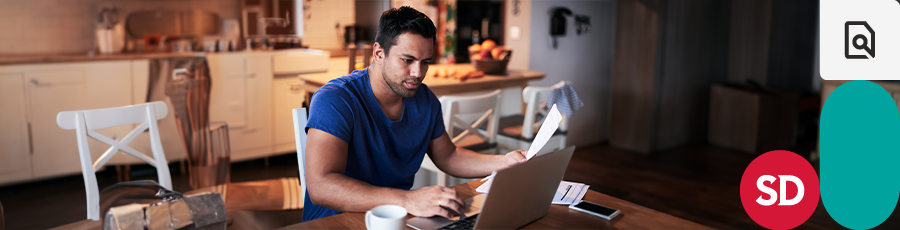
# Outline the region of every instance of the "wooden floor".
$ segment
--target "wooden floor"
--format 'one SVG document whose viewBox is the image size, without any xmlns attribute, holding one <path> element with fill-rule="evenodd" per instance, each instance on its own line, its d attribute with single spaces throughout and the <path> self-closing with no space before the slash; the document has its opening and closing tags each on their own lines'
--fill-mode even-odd
<svg viewBox="0 0 900 230">
<path fill-rule="evenodd" d="M 740 200 L 740 181 L 745 169 L 756 156 L 705 144 L 686 146 L 649 155 L 643 155 L 622 150 L 606 145 L 577 149 L 564 176 L 566 180 L 582 182 L 591 185 L 590 189 L 685 219 L 719 229 L 763 229 L 746 214 Z M 820 200 L 816 210 L 809 220 L 796 229 L 845 229 L 829 216 Z M 900 229 L 900 209 L 875 229 Z M 808 150 L 790 149 L 792 151 L 808 156 Z"/>
<path fill-rule="evenodd" d="M 646 155 L 625 151 L 606 145 L 601 145 L 577 149 L 565 175 L 565 180 L 588 183 L 594 190 L 682 218 L 718 229 L 763 229 L 749 218 L 742 207 L 739 196 L 739 183 L 744 170 L 755 156 L 705 144 L 697 144 Z M 0 200 L 4 207 L 7 229 L 44 229 L 84 219 L 86 215 L 83 181 L 79 175 L 5 187 L 0 187 Z M 232 181 L 246 181 L 297 176 L 295 153 L 271 158 L 269 167 L 265 167 L 262 160 L 237 163 L 232 166 Z M 845 229 L 830 218 L 821 203 L 812 218 L 797 229 Z M 177 164 L 172 164 L 174 190 L 183 191 L 190 190 L 186 176 L 179 173 Z M 887 221 L 876 229 L 900 229 L 900 214 L 895 213 Z M 97 174 L 101 188 L 115 183 L 115 174 L 108 171 Z M 139 178 L 153 178 L 156 176 L 144 176 Z"/>
</svg>

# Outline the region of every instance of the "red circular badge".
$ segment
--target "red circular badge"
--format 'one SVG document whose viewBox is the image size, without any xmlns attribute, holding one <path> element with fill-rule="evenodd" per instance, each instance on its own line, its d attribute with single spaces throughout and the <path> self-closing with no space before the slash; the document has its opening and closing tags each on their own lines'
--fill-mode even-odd
<svg viewBox="0 0 900 230">
<path fill-rule="evenodd" d="M 761 155 L 751 162 L 742 176 L 740 188 L 741 201 L 746 212 L 758 224 L 769 229 L 789 229 L 794 228 L 805 222 L 812 215 L 818 204 L 820 195 L 819 190 L 819 179 L 815 170 L 806 159 L 790 151 L 776 150 Z"/>
</svg>

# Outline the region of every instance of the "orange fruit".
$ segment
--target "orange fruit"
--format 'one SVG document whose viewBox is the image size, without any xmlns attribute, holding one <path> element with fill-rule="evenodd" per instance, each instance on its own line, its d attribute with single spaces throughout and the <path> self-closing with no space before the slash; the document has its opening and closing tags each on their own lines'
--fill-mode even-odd
<svg viewBox="0 0 900 230">
<path fill-rule="evenodd" d="M 491 54 L 494 59 L 500 59 L 500 55 L 505 51 L 505 48 L 501 46 L 498 46 L 491 50 Z"/>
<path fill-rule="evenodd" d="M 475 44 L 471 46 L 470 45 L 469 50 L 471 52 L 480 52 L 482 50 L 482 46 L 479 44 Z"/>
<path fill-rule="evenodd" d="M 492 40 L 488 39 L 484 41 L 483 41 L 481 45 L 483 51 L 484 50 L 492 50 L 498 44 Z"/>
</svg>

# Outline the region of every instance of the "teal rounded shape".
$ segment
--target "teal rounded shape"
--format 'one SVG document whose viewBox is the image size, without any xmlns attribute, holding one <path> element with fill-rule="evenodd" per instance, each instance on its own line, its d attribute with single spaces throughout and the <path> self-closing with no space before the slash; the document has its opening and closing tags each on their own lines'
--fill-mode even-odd
<svg viewBox="0 0 900 230">
<path fill-rule="evenodd" d="M 869 81 L 851 81 L 841 85 L 830 94 L 823 105 L 820 122 L 820 188 L 822 202 L 830 216 L 843 226 L 852 229 L 870 229 L 883 223 L 891 214 L 895 208 L 900 194 L 898 175 L 900 160 L 900 117 L 896 103 L 891 95 L 883 88 L 877 84 Z"/>
</svg>

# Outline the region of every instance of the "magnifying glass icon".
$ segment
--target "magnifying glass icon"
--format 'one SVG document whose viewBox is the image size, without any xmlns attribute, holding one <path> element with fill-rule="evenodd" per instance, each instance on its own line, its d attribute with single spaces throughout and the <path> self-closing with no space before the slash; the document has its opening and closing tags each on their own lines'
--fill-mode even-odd
<svg viewBox="0 0 900 230">
<path fill-rule="evenodd" d="M 853 37 L 852 42 L 853 40 L 853 47 L 857 49 L 861 49 L 865 50 L 873 57 L 875 56 L 873 51 L 868 45 L 868 39 L 865 35 L 861 34 L 858 34 Z"/>
</svg>

